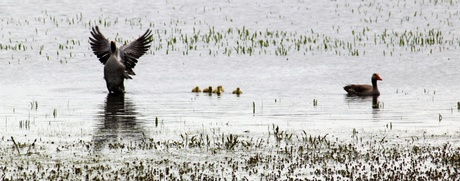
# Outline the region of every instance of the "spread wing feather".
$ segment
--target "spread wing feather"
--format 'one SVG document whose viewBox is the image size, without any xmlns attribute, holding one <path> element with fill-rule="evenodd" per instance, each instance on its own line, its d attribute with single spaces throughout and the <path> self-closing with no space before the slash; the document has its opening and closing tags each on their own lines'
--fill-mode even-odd
<svg viewBox="0 0 460 181">
<path fill-rule="evenodd" d="M 127 73 L 130 75 L 135 75 L 132 69 L 134 68 L 139 58 L 147 52 L 151 45 L 150 44 L 152 41 L 152 32 L 149 28 L 144 34 L 135 40 L 129 43 L 122 46 L 118 49 L 118 56 L 122 63 L 125 65 Z M 97 26 L 93 27 L 91 33 L 92 37 L 89 38 L 90 42 L 91 48 L 93 52 L 99 59 L 102 64 L 105 64 L 111 55 L 110 44 L 109 40 L 102 34 Z"/>
<path fill-rule="evenodd" d="M 135 40 L 131 42 L 120 47 L 119 51 L 119 55 L 122 62 L 126 67 L 127 72 L 131 75 L 135 75 L 135 74 L 132 69 L 133 69 L 138 61 L 138 59 L 148 51 L 151 45 L 152 40 L 152 32 L 149 28 L 144 34 Z"/>
<path fill-rule="evenodd" d="M 92 48 L 93 52 L 99 59 L 102 64 L 105 64 L 111 55 L 110 44 L 109 40 L 102 34 L 97 26 L 95 27 L 93 27 L 91 33 L 92 37 L 88 38 L 90 39 L 91 50 Z"/>
</svg>

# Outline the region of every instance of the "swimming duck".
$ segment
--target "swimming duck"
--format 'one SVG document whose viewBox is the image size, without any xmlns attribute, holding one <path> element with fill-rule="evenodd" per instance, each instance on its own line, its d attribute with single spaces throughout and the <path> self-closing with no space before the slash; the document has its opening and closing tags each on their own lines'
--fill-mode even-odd
<svg viewBox="0 0 460 181">
<path fill-rule="evenodd" d="M 221 92 L 225 92 L 222 86 L 220 84 L 217 88 L 218 90 L 219 88 Z"/>
<path fill-rule="evenodd" d="M 380 94 L 379 89 L 378 91 L 377 81 L 382 79 L 379 74 L 375 73 L 374 73 L 371 78 L 372 85 L 362 84 L 352 84 L 345 86 L 344 85 L 344 89 L 348 94 L 349 95 L 368 96 L 379 96 Z"/>
<path fill-rule="evenodd" d="M 212 91 L 212 86 L 207 87 L 209 88 L 204 88 L 203 91 L 203 93 L 207 92 L 208 93 L 212 93 L 213 89 Z"/>
<path fill-rule="evenodd" d="M 193 91 L 191 92 L 195 92 L 200 93 L 201 92 L 201 88 L 200 90 L 199 86 L 197 86 L 191 90 Z"/>
<path fill-rule="evenodd" d="M 217 93 L 215 94 L 219 95 L 224 92 L 223 87 L 219 85 L 217 88 L 218 89 L 213 90 L 212 93 Z"/>
<path fill-rule="evenodd" d="M 98 58 L 100 62 L 104 65 L 104 77 L 109 93 L 114 93 L 116 94 L 125 92 L 124 83 L 124 79 L 132 79 L 131 75 L 135 75 L 133 69 L 138 61 L 139 58 L 147 52 L 151 45 L 150 44 L 152 41 L 152 31 L 149 29 L 141 36 L 135 40 L 129 43 L 125 44 L 118 48 L 117 49 L 115 41 L 110 41 L 102 34 L 97 26 L 93 27 L 91 33 L 92 37 L 89 38 L 91 47 L 93 52 Z"/>
<path fill-rule="evenodd" d="M 243 93 L 238 86 L 237 89 L 232 92 L 232 94 L 237 94 L 238 95 Z"/>
</svg>

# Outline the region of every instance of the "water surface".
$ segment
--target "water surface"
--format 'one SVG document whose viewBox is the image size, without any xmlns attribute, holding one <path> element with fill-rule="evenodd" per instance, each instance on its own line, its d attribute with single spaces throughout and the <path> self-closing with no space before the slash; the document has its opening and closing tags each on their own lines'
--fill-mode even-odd
<svg viewBox="0 0 460 181">
<path fill-rule="evenodd" d="M 84 139 L 104 143 L 128 139 L 139 139 L 145 136 L 161 139 L 180 138 L 181 133 L 216 130 L 220 132 L 244 135 L 258 135 L 267 132 L 273 124 L 294 131 L 305 131 L 317 134 L 331 134 L 348 139 L 354 128 L 363 132 L 385 134 L 386 131 L 407 132 L 411 135 L 436 134 L 458 135 L 460 115 L 457 106 L 460 93 L 459 61 L 458 2 L 421 2 L 391 1 L 381 2 L 361 1 L 357 2 L 315 1 L 214 1 L 178 1 L 132 2 L 90 1 L 74 2 L 48 1 L 39 7 L 23 1 L 1 1 L 0 6 L 1 43 L 0 58 L 0 114 L 3 119 L 0 131 L 3 138 L 12 136 L 27 140 L 39 137 L 47 140 Z M 103 77 L 103 67 L 91 51 L 88 40 L 93 25 L 97 25 L 110 40 L 128 41 L 138 37 L 149 27 L 154 31 L 154 40 L 150 51 L 140 59 L 134 70 L 138 75 L 125 83 L 127 93 L 121 98 L 108 95 Z M 381 95 L 378 99 L 381 108 L 372 108 L 372 98 L 347 97 L 342 87 L 350 83 L 369 83 L 373 72 L 379 72 L 383 79 L 379 84 Z M 226 91 L 222 96 L 191 93 L 191 89 L 196 86 L 204 87 L 222 85 Z M 436 39 L 440 42 L 428 45 L 413 42 L 415 38 Z M 302 45 L 297 50 L 294 42 L 307 36 L 316 40 Z M 180 37 L 200 37 L 191 49 Z M 249 47 L 254 46 L 254 54 L 236 52 L 242 46 Z M 255 42 L 241 37 L 246 32 L 258 35 Z M 208 42 L 202 37 L 219 34 L 223 36 Z M 244 93 L 240 97 L 230 93 L 239 86 Z M 259 40 L 271 42 L 268 47 L 257 46 Z M 30 121 L 30 127 L 21 126 L 21 121 Z M 288 54 L 279 55 L 283 47 Z M 175 38 L 174 46 L 167 45 Z M 317 106 L 312 105 L 315 98 L 318 102 Z M 225 54 L 226 50 L 232 50 L 232 54 Z M 438 37 L 429 32 L 441 33 Z"/>
</svg>

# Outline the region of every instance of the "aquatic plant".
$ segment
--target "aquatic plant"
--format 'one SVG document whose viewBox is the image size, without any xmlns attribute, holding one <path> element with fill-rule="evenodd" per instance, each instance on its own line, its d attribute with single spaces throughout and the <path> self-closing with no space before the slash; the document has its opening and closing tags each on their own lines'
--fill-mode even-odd
<svg viewBox="0 0 460 181">
<path fill-rule="evenodd" d="M 228 150 L 233 150 L 238 143 L 239 143 L 238 138 L 238 136 L 233 136 L 235 135 L 231 134 L 230 135 L 226 137 L 226 139 L 221 142 L 224 142 L 225 148 Z M 222 138 L 224 138 L 223 136 Z"/>
<path fill-rule="evenodd" d="M 53 112 L 53 117 L 56 118 L 57 116 L 57 109 L 54 109 Z"/>
<path fill-rule="evenodd" d="M 25 143 L 16 142 L 13 136 L 11 136 L 11 140 L 13 143 L 13 145 L 19 156 L 20 154 L 21 156 L 21 149 L 27 147 L 27 144 Z M 35 143 L 37 142 L 37 139 L 35 139 L 32 144 L 30 144 L 25 154 L 28 155 L 32 154 L 31 150 L 35 147 Z"/>
<path fill-rule="evenodd" d="M 38 108 L 38 102 L 37 101 L 34 101 L 30 102 L 30 107 L 31 105 L 30 109 L 34 109 L 37 110 Z"/>
<path fill-rule="evenodd" d="M 348 179 L 352 180 L 367 179 L 383 180 L 387 179 L 432 180 L 430 179 L 455 180 L 459 178 L 456 168 L 460 167 L 460 149 L 455 144 L 448 142 L 434 145 L 430 143 L 425 143 L 429 138 L 425 137 L 423 141 L 415 137 L 404 139 L 377 134 L 373 135 L 360 134 L 355 128 L 351 133 L 354 138 L 352 142 L 337 139 L 333 140 L 329 134 L 321 135 L 311 135 L 304 130 L 300 134 L 290 133 L 273 124 L 269 134 L 274 136 L 248 137 L 230 133 L 216 134 L 200 133 L 196 134 L 184 133 L 180 135 L 182 140 L 154 138 L 150 138 L 143 134 L 138 141 L 120 140 L 107 143 L 103 152 L 95 151 L 93 142 L 79 139 L 68 142 L 50 142 L 39 139 L 35 139 L 31 144 L 21 143 L 12 137 L 7 142 L 0 140 L 0 145 L 9 145 L 10 149 L 2 149 L 3 159 L 0 160 L 0 177 L 10 180 L 21 179 L 75 179 L 80 178 L 103 179 L 145 179 L 149 180 L 162 178 L 191 179 L 195 178 L 208 179 L 245 179 L 319 179 L 323 178 L 334 179 Z M 56 150 L 43 149 L 50 146 Z M 68 158 L 69 153 L 74 155 Z M 272 144 L 270 140 L 276 140 Z"/>
</svg>

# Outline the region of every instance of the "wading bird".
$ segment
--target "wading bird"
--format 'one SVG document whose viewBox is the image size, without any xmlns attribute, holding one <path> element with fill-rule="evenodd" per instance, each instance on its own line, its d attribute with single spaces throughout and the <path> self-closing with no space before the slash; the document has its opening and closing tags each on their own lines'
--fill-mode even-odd
<svg viewBox="0 0 460 181">
<path fill-rule="evenodd" d="M 124 83 L 124 79 L 132 79 L 131 75 L 135 75 L 133 69 L 138 61 L 138 59 L 148 51 L 151 45 L 150 44 L 152 41 L 152 32 L 149 28 L 143 35 L 131 42 L 123 45 L 117 49 L 115 41 L 110 41 L 102 34 L 97 26 L 93 27 L 91 33 L 92 37 L 89 38 L 91 47 L 94 53 L 98 58 L 101 63 L 104 64 L 104 77 L 106 84 L 109 93 L 119 94 L 125 92 Z"/>
</svg>

